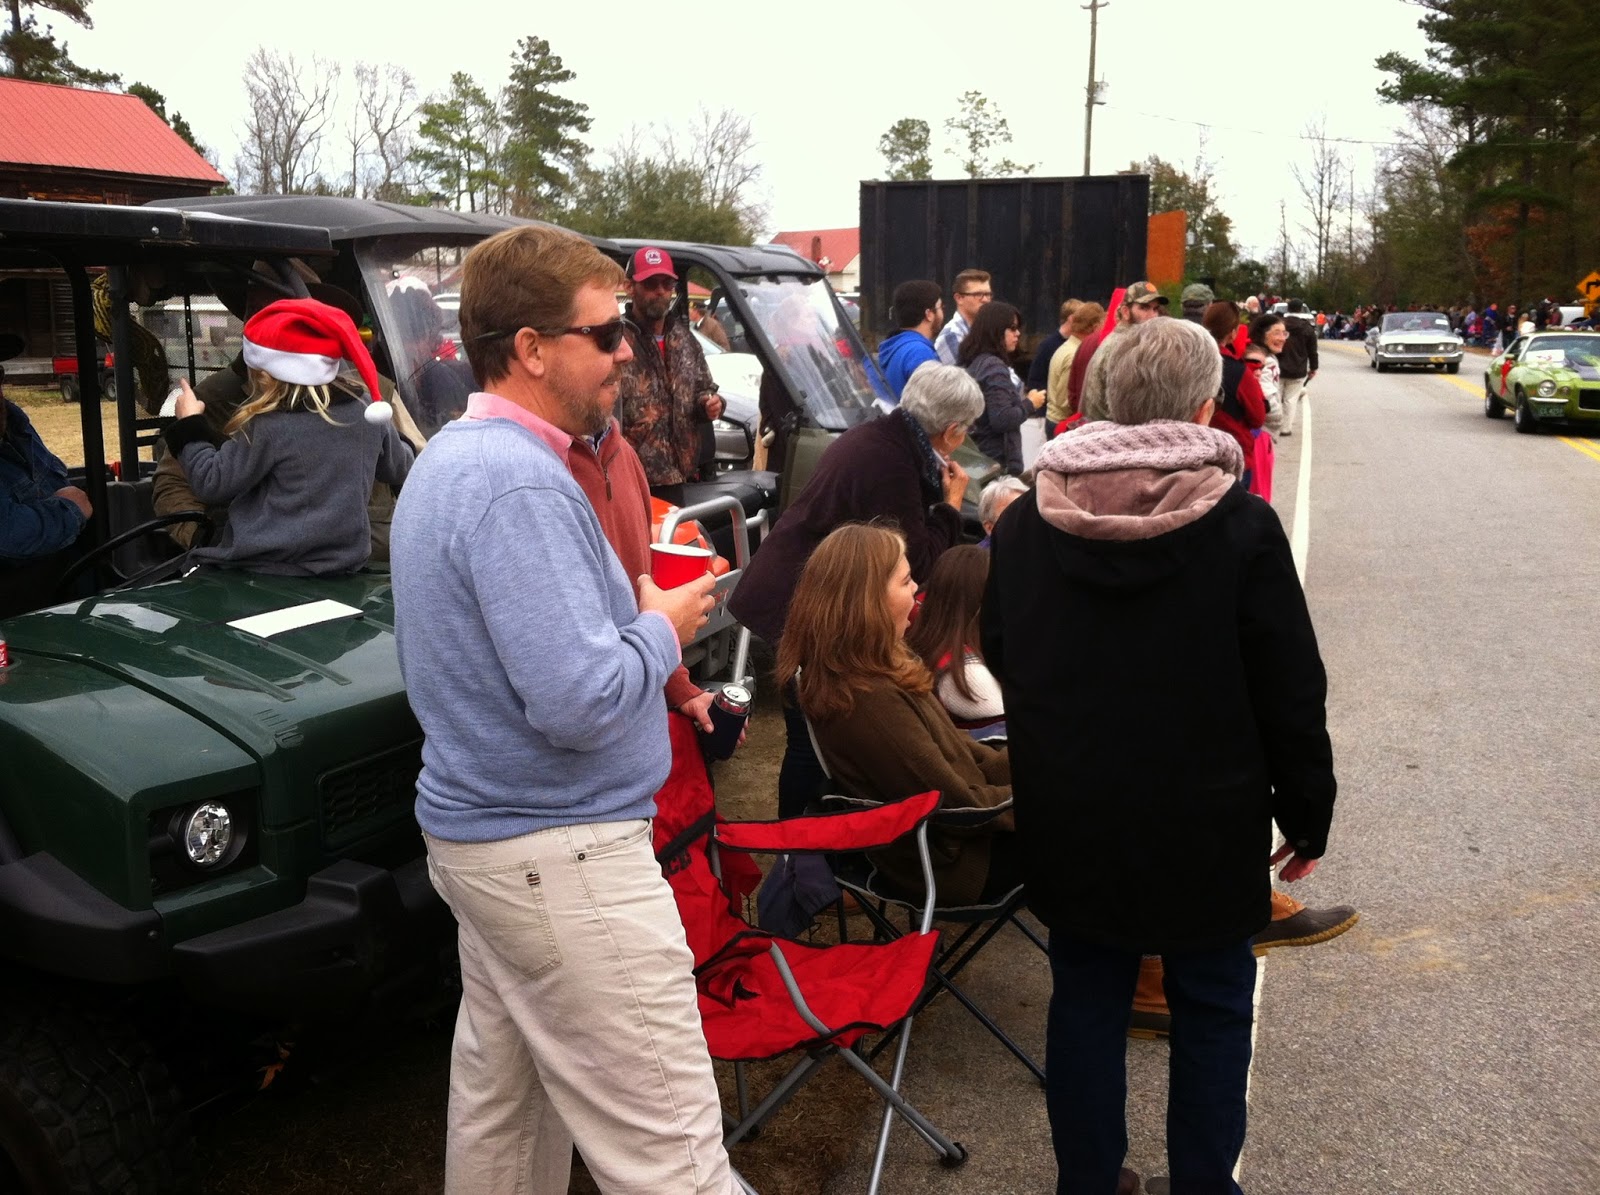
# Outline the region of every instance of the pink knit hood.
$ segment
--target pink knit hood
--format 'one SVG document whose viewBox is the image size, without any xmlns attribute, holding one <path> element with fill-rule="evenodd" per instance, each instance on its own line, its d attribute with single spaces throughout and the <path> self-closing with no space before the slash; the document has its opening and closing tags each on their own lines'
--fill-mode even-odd
<svg viewBox="0 0 1600 1195">
<path fill-rule="evenodd" d="M 1047 443 L 1035 461 L 1038 512 L 1060 531 L 1086 539 L 1114 541 L 1142 540 L 1165 534 L 1196 521 L 1215 506 L 1243 473 L 1243 456 L 1237 441 L 1224 431 L 1189 422 L 1159 421 L 1130 426 L 1099 420 L 1082 425 Z"/>
</svg>

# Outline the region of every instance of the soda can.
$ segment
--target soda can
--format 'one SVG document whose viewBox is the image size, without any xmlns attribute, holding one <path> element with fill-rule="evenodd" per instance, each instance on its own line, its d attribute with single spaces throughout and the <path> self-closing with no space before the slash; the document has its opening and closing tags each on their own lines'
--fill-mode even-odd
<svg viewBox="0 0 1600 1195">
<path fill-rule="evenodd" d="M 6 641 L 2 635 L 0 635 L 0 669 L 4 669 L 10 667 L 10 661 L 9 650 Z"/>
</svg>

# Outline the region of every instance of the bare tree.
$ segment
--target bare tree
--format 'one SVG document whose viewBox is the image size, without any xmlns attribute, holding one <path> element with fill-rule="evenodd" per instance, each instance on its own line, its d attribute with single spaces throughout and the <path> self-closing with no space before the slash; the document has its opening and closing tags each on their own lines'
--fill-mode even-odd
<svg viewBox="0 0 1600 1195">
<path fill-rule="evenodd" d="M 1311 225 L 1304 230 L 1313 237 L 1312 276 L 1319 283 L 1325 281 L 1325 273 L 1336 219 L 1345 205 L 1344 185 L 1349 168 L 1340 149 L 1327 136 L 1325 115 L 1307 122 L 1302 134 L 1311 155 L 1305 165 L 1291 163 L 1291 171 L 1311 219 Z"/>
<path fill-rule="evenodd" d="M 352 70 L 356 88 L 355 103 L 344 130 L 344 142 L 349 154 L 349 173 L 345 193 L 370 198 L 396 199 L 405 195 L 404 171 L 411 144 L 410 132 L 417 112 L 417 89 L 409 70 L 391 63 L 379 65 L 357 62 Z"/>
<path fill-rule="evenodd" d="M 240 155 L 246 169 L 237 180 L 240 190 L 257 190 L 263 193 L 295 193 L 324 188 L 325 184 L 320 171 L 320 148 L 336 102 L 339 66 L 314 55 L 308 67 L 293 56 L 258 47 L 247 61 L 244 74 L 248 108 Z"/>
<path fill-rule="evenodd" d="M 768 212 L 767 204 L 756 192 L 764 168 L 755 157 L 757 142 L 749 120 L 728 107 L 714 114 L 702 107 L 689 129 L 690 146 L 686 152 L 680 149 L 676 132 L 669 128 L 659 138 L 662 153 L 669 165 L 691 167 L 703 181 L 703 199 L 708 207 L 725 207 L 737 213 L 742 223 L 754 233 L 764 227 Z"/>
</svg>

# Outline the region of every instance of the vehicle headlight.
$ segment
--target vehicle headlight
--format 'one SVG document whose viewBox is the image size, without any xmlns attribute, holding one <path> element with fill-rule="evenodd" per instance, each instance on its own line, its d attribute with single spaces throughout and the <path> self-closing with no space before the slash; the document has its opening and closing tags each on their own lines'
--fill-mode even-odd
<svg viewBox="0 0 1600 1195">
<path fill-rule="evenodd" d="M 179 815 L 177 827 L 180 845 L 191 863 L 202 868 L 212 868 L 231 860 L 236 837 L 233 817 L 227 807 L 218 802 L 205 802 L 184 813 Z"/>
<path fill-rule="evenodd" d="M 1537 388 L 1537 392 L 1540 397 L 1551 397 L 1555 395 L 1556 391 L 1556 383 L 1552 380 L 1547 379 L 1539 383 Z"/>
</svg>

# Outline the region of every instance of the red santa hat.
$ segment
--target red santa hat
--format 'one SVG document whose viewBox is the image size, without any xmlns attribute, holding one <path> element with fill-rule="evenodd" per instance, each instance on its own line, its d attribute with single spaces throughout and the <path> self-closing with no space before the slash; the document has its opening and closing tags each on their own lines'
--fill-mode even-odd
<svg viewBox="0 0 1600 1195">
<path fill-rule="evenodd" d="M 312 298 L 279 299 L 252 316 L 244 326 L 243 357 L 246 365 L 285 383 L 308 386 L 327 385 L 337 377 L 343 360 L 355 365 L 371 397 L 363 415 L 369 423 L 387 423 L 392 417 L 391 405 L 382 400 L 376 367 L 351 317 L 341 310 Z"/>
</svg>

